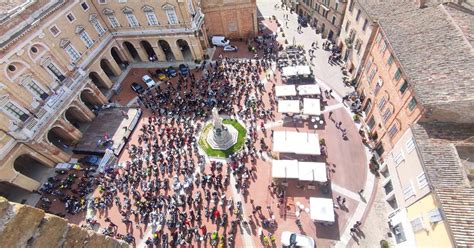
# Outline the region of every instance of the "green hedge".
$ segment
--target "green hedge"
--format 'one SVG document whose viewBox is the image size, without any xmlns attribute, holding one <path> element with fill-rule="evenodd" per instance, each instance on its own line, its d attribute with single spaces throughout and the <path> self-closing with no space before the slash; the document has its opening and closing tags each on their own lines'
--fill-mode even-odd
<svg viewBox="0 0 474 248">
<path fill-rule="evenodd" d="M 246 129 L 236 120 L 230 119 L 226 119 L 222 122 L 232 126 L 238 131 L 238 135 L 236 144 L 226 150 L 217 150 L 210 147 L 206 139 L 207 135 L 212 127 L 212 123 L 205 126 L 199 140 L 199 145 L 208 156 L 213 157 L 218 157 L 227 158 L 232 154 L 240 150 L 244 143 L 246 135 Z"/>
</svg>

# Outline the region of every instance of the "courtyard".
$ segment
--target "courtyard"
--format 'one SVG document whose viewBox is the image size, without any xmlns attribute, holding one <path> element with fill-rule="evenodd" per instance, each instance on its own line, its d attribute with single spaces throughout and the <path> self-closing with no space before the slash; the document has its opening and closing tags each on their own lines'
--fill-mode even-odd
<svg viewBox="0 0 474 248">
<path fill-rule="evenodd" d="M 107 235 L 119 237 L 138 247 L 163 244 L 169 242 L 182 245 L 191 244 L 199 246 L 216 245 L 220 247 L 251 247 L 282 246 L 280 238 L 285 231 L 303 234 L 313 238 L 317 247 L 334 247 L 342 240 L 347 245 L 351 238 L 348 230 L 357 221 L 362 221 L 365 208 L 370 202 L 374 176 L 368 172 L 368 155 L 352 113 L 341 98 L 352 90 L 343 85 L 340 66 L 328 65 L 327 60 L 331 52 L 315 48 L 316 61 L 312 61 L 313 84 L 319 87 L 321 92 L 312 96 L 321 105 L 316 123 L 315 117 L 281 113 L 278 109 L 278 100 L 289 100 L 303 102 L 304 96 L 276 97 L 276 87 L 288 84 L 276 62 L 278 45 L 286 45 L 281 36 L 266 38 L 258 55 L 248 51 L 246 42 L 236 42 L 240 50 L 236 53 L 226 53 L 217 48 L 212 60 L 201 68 L 192 69 L 188 77 L 177 76 L 164 81 L 139 96 L 129 87 L 135 82 L 147 88 L 141 77 L 158 68 L 132 68 L 122 81 L 120 91 L 110 101 L 121 106 L 141 108 L 143 112 L 115 164 L 97 177 L 85 177 L 83 170 L 74 174 L 83 181 L 73 183 L 66 195 L 87 187 L 92 192 L 88 199 L 67 199 L 66 202 L 80 205 L 83 210 L 71 215 L 57 195 L 47 195 L 52 201 L 49 211 L 64 214 L 71 222 L 89 227 Z M 226 159 L 206 156 L 198 146 L 199 135 L 215 106 L 223 118 L 239 119 L 247 129 L 245 147 Z M 302 182 L 293 178 L 275 178 L 272 172 L 273 161 L 289 161 L 316 162 L 325 164 L 327 182 Z M 315 135 L 324 152 L 309 155 L 296 152 L 273 152 L 274 134 L 278 132 L 293 132 Z M 310 198 L 331 199 L 335 218 L 331 223 L 315 222 L 310 215 Z M 262 17 L 261 24 L 264 34 L 280 33 L 275 19 Z M 311 39 L 301 39 L 306 50 L 311 49 Z M 264 53 L 265 48 L 274 48 L 272 53 Z M 292 34 L 290 28 L 285 31 L 287 37 Z M 62 181 L 68 177 L 58 174 Z M 310 33 L 312 29 L 308 28 L 302 32 Z M 278 10 L 281 16 L 286 12 Z"/>
</svg>

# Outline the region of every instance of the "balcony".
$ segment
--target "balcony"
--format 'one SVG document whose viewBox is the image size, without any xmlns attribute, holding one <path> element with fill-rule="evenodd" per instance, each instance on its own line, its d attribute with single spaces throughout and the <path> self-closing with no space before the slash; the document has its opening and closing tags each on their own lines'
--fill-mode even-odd
<svg viewBox="0 0 474 248">
<path fill-rule="evenodd" d="M 346 44 L 347 49 L 352 49 L 353 47 L 353 39 L 347 38 L 343 41 L 345 41 L 345 46 Z"/>
</svg>

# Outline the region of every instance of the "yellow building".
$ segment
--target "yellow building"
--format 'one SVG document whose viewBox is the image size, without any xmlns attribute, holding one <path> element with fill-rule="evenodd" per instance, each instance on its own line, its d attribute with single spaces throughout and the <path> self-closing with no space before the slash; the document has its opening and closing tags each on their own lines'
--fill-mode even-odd
<svg viewBox="0 0 474 248">
<path fill-rule="evenodd" d="M 37 189 L 44 176 L 44 169 L 53 167 L 56 163 L 68 161 L 72 155 L 66 148 L 80 141 L 82 134 L 80 124 L 92 121 L 96 116 L 91 110 L 94 105 L 107 103 L 114 90 L 119 89 L 119 77 L 133 67 L 142 66 L 154 57 L 160 62 L 176 62 L 202 60 L 208 43 L 207 36 L 203 27 L 204 18 L 197 0 L 148 0 L 136 1 L 114 0 L 15 0 L 2 3 L 0 21 L 0 195 L 14 195 L 18 191 L 31 191 Z"/>
<path fill-rule="evenodd" d="M 449 234 L 448 229 L 437 205 L 434 196 L 430 193 L 407 208 L 407 217 L 412 226 L 415 236 L 417 247 L 442 247 L 444 248 L 453 247 Z"/>
</svg>

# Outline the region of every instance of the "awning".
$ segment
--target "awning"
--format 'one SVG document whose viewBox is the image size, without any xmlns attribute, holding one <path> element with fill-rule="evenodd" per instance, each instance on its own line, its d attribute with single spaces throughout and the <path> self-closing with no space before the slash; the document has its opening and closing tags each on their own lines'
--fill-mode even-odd
<svg viewBox="0 0 474 248">
<path fill-rule="evenodd" d="M 334 204 L 332 199 L 326 198 L 315 198 L 311 197 L 310 200 L 310 216 L 312 220 L 326 222 L 333 222 L 335 221 Z"/>
<path fill-rule="evenodd" d="M 311 74 L 311 70 L 309 66 L 297 66 L 295 67 L 298 75 L 303 75 L 307 76 Z"/>
<path fill-rule="evenodd" d="M 273 151 L 278 152 L 282 152 L 300 154 L 316 155 L 320 155 L 320 147 L 318 134 L 314 133 L 297 132 L 283 131 L 275 131 L 273 135 Z"/>
<path fill-rule="evenodd" d="M 327 171 L 326 164 L 321 162 L 298 162 L 298 165 L 299 175 L 298 179 L 302 181 L 307 181 L 326 182 L 327 180 Z"/>
<path fill-rule="evenodd" d="M 275 94 L 277 97 L 286 96 L 295 96 L 296 94 L 296 92 L 295 85 L 280 85 L 275 87 Z"/>
<path fill-rule="evenodd" d="M 283 113 L 299 113 L 300 111 L 300 102 L 297 100 L 279 100 L 278 103 L 278 112 Z"/>
<path fill-rule="evenodd" d="M 308 84 L 310 85 L 301 85 L 297 87 L 298 93 L 300 95 L 320 95 L 321 93 L 320 87 L 318 85 L 312 84 Z"/>
<path fill-rule="evenodd" d="M 283 178 L 287 179 L 291 178 L 292 179 L 296 179 L 299 177 L 298 172 L 298 161 L 296 160 L 273 160 L 272 163 L 272 178 Z"/>
<path fill-rule="evenodd" d="M 288 77 L 291 76 L 296 76 L 297 74 L 296 68 L 294 67 L 283 67 L 282 70 L 282 76 Z"/>
<path fill-rule="evenodd" d="M 320 99 L 304 98 L 303 101 L 303 114 L 308 115 L 321 115 L 321 112 Z"/>
<path fill-rule="evenodd" d="M 291 66 L 287 67 L 283 67 L 282 70 L 282 76 L 288 77 L 293 76 L 301 75 L 308 76 L 312 74 L 309 66 Z"/>
</svg>

